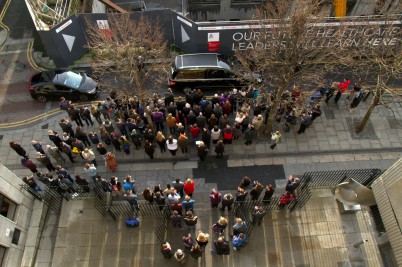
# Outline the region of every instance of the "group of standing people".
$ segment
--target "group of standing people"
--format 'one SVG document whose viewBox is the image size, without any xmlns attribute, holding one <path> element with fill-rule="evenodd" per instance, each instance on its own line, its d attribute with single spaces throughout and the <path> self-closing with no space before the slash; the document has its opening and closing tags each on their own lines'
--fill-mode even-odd
<svg viewBox="0 0 402 267">
<path fill-rule="evenodd" d="M 213 247 L 210 252 L 217 255 L 230 255 L 231 246 L 235 251 L 239 251 L 247 242 L 247 230 L 251 224 L 260 226 L 267 211 L 263 206 L 256 205 L 251 212 L 251 220 L 244 218 L 235 218 L 234 223 L 231 228 L 230 240 L 226 240 L 225 233 L 228 227 L 229 221 L 226 217 L 222 216 L 212 225 L 211 229 L 215 238 L 213 242 Z M 167 197 L 172 213 L 170 219 L 173 227 L 182 227 L 183 220 L 187 230 L 195 230 L 195 226 L 198 218 L 195 214 L 195 200 L 192 199 L 192 192 L 190 196 L 183 185 L 190 184 L 193 180 L 188 180 L 180 186 L 180 179 L 176 179 L 173 188 L 170 184 L 166 190 L 169 195 Z M 238 191 L 235 197 L 230 193 L 222 195 L 219 191 L 213 188 L 210 193 L 210 203 L 212 208 L 218 208 L 222 211 L 226 210 L 231 211 L 234 204 L 241 206 L 249 194 L 251 200 L 258 200 L 264 190 L 264 186 L 257 181 L 252 182 L 248 176 L 244 176 L 238 187 Z M 199 230 L 194 241 L 192 234 L 190 233 L 182 237 L 183 248 L 179 248 L 175 251 L 167 241 L 161 245 L 161 252 L 165 258 L 170 258 L 174 257 L 180 263 L 186 263 L 189 257 L 196 259 L 202 256 L 209 241 L 209 234 Z M 294 198 L 294 194 L 300 183 L 300 179 L 290 176 L 286 186 L 286 192 L 280 197 L 278 205 L 283 209 Z M 269 204 L 275 191 L 271 184 L 265 186 L 265 192 L 262 199 L 264 204 Z M 247 190 L 251 187 L 250 191 Z"/>
</svg>

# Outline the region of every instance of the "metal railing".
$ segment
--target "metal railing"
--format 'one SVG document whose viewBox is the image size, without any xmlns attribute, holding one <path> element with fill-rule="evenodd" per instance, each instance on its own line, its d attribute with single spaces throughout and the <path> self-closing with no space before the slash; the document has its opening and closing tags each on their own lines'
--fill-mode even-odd
<svg viewBox="0 0 402 267">
<path fill-rule="evenodd" d="M 48 187 L 43 191 L 38 192 L 26 184 L 20 184 L 21 188 L 27 191 L 28 192 L 38 200 L 42 202 L 46 205 L 54 212 L 57 214 L 60 214 L 62 209 L 63 199 L 63 198 L 67 200 L 67 202 L 70 198 L 68 196 L 61 194 L 52 188 Z"/>
<path fill-rule="evenodd" d="M 161 244 L 165 242 L 166 242 L 166 235 L 168 227 L 169 222 L 169 218 L 171 214 L 170 209 L 166 208 L 165 207 L 162 211 L 159 224 L 158 225 L 155 230 L 155 233 L 157 237 Z"/>
</svg>

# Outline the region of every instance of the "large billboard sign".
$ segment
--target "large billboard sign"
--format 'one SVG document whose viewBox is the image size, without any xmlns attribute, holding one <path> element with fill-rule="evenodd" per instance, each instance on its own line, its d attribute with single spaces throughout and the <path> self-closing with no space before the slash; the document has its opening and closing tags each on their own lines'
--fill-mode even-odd
<svg viewBox="0 0 402 267">
<path fill-rule="evenodd" d="M 391 46 L 398 44 L 401 38 L 401 20 L 395 20 L 390 22 L 380 21 L 343 22 L 333 22 L 311 23 L 305 34 L 312 37 L 300 38 L 301 42 L 296 45 L 307 47 L 334 47 L 338 46 L 347 47 L 354 47 L 366 45 L 378 45 L 382 43 Z M 283 31 L 282 39 L 280 36 L 280 28 L 276 24 L 268 25 L 247 24 L 243 25 L 230 25 L 198 26 L 199 36 L 198 40 L 205 40 L 205 44 L 200 44 L 197 46 L 203 50 L 209 48 L 208 37 L 201 37 L 206 36 L 212 33 L 220 32 L 220 48 L 218 52 L 225 54 L 233 54 L 235 50 L 270 49 L 274 47 L 281 46 L 285 47 L 288 40 L 285 35 L 287 31 Z M 276 30 L 271 29 L 277 27 Z M 286 27 L 285 25 L 280 27 Z"/>
<path fill-rule="evenodd" d="M 135 20 L 142 16 L 159 22 L 167 42 L 178 48 L 184 53 L 201 53 L 214 52 L 229 56 L 234 54 L 237 50 L 268 49 L 280 46 L 287 47 L 287 42 L 292 38 L 278 37 L 277 30 L 289 26 L 274 24 L 258 25 L 258 21 L 214 22 L 194 22 L 172 10 L 163 9 L 131 13 L 130 18 Z M 356 47 L 366 45 L 374 45 L 385 44 L 391 46 L 401 45 L 401 19 L 395 19 L 390 21 L 380 20 L 365 20 L 359 21 L 346 21 L 342 22 L 336 21 L 312 22 L 305 33 L 313 38 L 301 38 L 302 42 L 296 45 L 303 47 L 334 47 L 338 46 L 349 47 Z M 78 18 L 74 15 L 49 31 L 43 31 L 39 32 L 48 52 L 58 67 L 64 67 L 71 64 L 87 51 L 85 29 L 87 22 L 94 23 L 105 32 L 105 37 L 110 36 L 111 30 L 107 22 L 109 14 L 80 14 Z"/>
</svg>

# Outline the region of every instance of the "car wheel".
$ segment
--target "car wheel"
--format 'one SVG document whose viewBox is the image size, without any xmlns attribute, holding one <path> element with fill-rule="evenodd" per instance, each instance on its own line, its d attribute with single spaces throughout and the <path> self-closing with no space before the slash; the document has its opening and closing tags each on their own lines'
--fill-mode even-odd
<svg viewBox="0 0 402 267">
<path fill-rule="evenodd" d="M 86 95 L 82 94 L 79 96 L 79 100 L 84 102 L 89 100 L 89 97 Z"/>
<path fill-rule="evenodd" d="M 36 99 L 40 102 L 43 103 L 47 102 L 48 100 L 48 98 L 44 95 L 37 95 Z"/>
</svg>

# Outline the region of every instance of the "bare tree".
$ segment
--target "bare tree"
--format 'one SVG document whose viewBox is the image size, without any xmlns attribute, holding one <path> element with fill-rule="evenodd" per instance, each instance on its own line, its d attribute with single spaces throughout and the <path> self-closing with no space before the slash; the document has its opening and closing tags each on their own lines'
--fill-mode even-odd
<svg viewBox="0 0 402 267">
<path fill-rule="evenodd" d="M 272 133 L 273 123 L 284 92 L 295 84 L 312 89 L 318 85 L 322 85 L 325 74 L 336 69 L 342 65 L 348 65 L 352 59 L 348 50 L 347 35 L 342 33 L 346 30 L 341 22 L 334 26 L 325 27 L 323 18 L 319 18 L 324 1 L 304 0 L 299 1 L 287 0 L 268 1 L 266 6 L 256 15 L 259 25 L 253 25 L 252 35 L 249 42 L 237 47 L 235 53 L 241 64 L 241 70 L 248 73 L 257 71 L 262 73 L 264 81 L 269 89 L 270 98 L 267 103 L 270 107 L 268 122 L 265 133 Z"/>
<path fill-rule="evenodd" d="M 370 117 L 373 110 L 378 106 L 383 106 L 390 109 L 397 107 L 402 101 L 402 91 L 399 86 L 394 82 L 398 81 L 401 82 L 402 64 L 402 57 L 400 29 L 400 18 L 391 14 L 385 14 L 377 24 L 371 24 L 370 28 L 370 32 L 378 32 L 380 36 L 374 36 L 370 34 L 366 34 L 363 41 L 365 45 L 358 47 L 354 50 L 355 54 L 355 60 L 353 64 L 354 69 L 358 74 L 366 73 L 365 78 L 360 75 L 362 79 L 366 80 L 366 90 L 373 94 L 371 102 L 364 116 L 356 129 L 356 134 L 363 131 Z"/>
<path fill-rule="evenodd" d="M 167 54 L 167 45 L 162 31 L 157 20 L 150 21 L 141 15 L 139 18 L 134 19 L 132 14 L 109 14 L 108 20 L 97 21 L 97 23 L 88 26 L 87 34 L 89 38 L 88 46 L 92 54 L 92 62 L 91 66 L 95 74 L 104 77 L 101 84 L 103 89 L 116 92 L 123 98 L 137 97 L 146 114 L 150 126 L 152 124 L 150 114 L 148 109 L 146 108 L 149 100 L 153 94 L 157 92 L 162 82 L 167 81 L 160 74 L 166 71 L 168 66 L 169 60 L 164 60 Z"/>
</svg>

